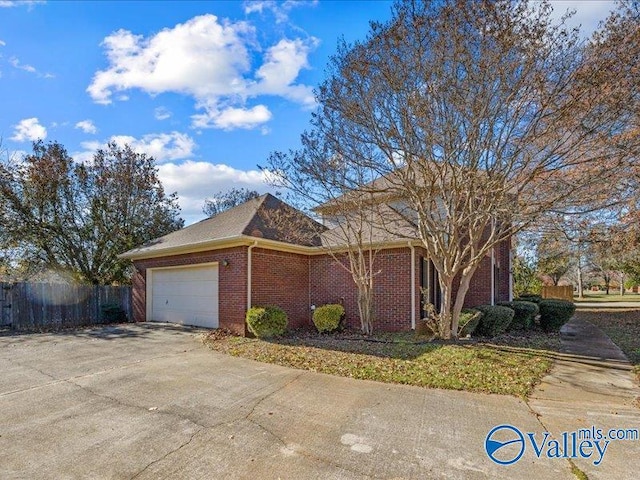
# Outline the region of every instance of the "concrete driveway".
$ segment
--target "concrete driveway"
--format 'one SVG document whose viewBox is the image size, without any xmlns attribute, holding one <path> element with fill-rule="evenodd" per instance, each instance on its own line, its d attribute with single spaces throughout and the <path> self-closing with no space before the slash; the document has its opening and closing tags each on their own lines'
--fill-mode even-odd
<svg viewBox="0 0 640 480">
<path fill-rule="evenodd" d="M 140 324 L 89 329 L 67 333 L 0 336 L 0 479 L 214 479 L 221 478 L 282 479 L 437 478 L 455 479 L 506 478 L 523 479 L 536 478 L 573 479 L 568 460 L 537 458 L 529 449 L 519 461 L 507 467 L 496 464 L 486 456 L 484 444 L 487 433 L 498 424 L 515 424 L 523 431 L 541 433 L 545 430 L 525 403 L 512 397 L 424 389 L 340 378 L 233 358 L 209 350 L 200 343 L 197 330 L 158 324 Z"/>
</svg>

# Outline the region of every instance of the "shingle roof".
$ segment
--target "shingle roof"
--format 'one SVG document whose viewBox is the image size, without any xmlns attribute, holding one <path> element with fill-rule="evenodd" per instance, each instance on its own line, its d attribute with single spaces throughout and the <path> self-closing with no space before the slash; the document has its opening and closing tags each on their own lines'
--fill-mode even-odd
<svg viewBox="0 0 640 480">
<path fill-rule="evenodd" d="M 380 204 L 359 213 L 354 214 L 349 220 L 326 231 L 321 234 L 322 246 L 328 248 L 341 248 L 348 244 L 353 245 L 372 245 L 411 240 L 418 238 L 417 226 L 407 219 L 396 210 L 385 204 Z"/>
<path fill-rule="evenodd" d="M 247 236 L 279 241 L 299 245 L 314 246 L 320 244 L 319 235 L 325 228 L 296 209 L 270 194 L 265 194 L 219 214 L 154 240 L 144 245 L 124 253 L 123 257 L 137 256 L 147 254 L 159 253 L 164 250 L 168 250 L 211 242 L 218 240 L 231 239 Z"/>
</svg>

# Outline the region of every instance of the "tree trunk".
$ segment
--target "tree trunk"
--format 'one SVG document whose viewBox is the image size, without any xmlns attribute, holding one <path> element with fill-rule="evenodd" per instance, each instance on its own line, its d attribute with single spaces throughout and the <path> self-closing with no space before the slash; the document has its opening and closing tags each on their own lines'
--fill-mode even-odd
<svg viewBox="0 0 640 480">
<path fill-rule="evenodd" d="M 453 278 L 444 278 L 440 275 L 441 301 L 438 325 L 440 337 L 446 340 L 451 339 L 452 335 L 451 321 L 452 317 L 452 313 L 451 308 L 452 302 Z"/>
<path fill-rule="evenodd" d="M 581 300 L 583 297 L 583 283 L 581 271 L 579 269 L 578 274 L 578 296 Z"/>
<path fill-rule="evenodd" d="M 625 278 L 624 274 L 621 273 L 620 276 L 620 296 L 624 296 L 625 292 L 624 283 L 624 278 Z"/>
<path fill-rule="evenodd" d="M 363 283 L 358 285 L 358 291 L 357 300 L 361 324 L 362 332 L 367 335 L 371 335 L 373 332 L 373 286 L 368 283 Z"/>
<path fill-rule="evenodd" d="M 579 256 L 577 273 L 578 285 L 578 296 L 581 300 L 583 297 L 583 285 L 582 272 L 581 263 L 581 259 Z"/>
<path fill-rule="evenodd" d="M 459 318 L 464 305 L 464 301 L 467 293 L 470 287 L 470 283 L 476 269 L 475 268 L 468 273 L 463 273 L 457 293 L 455 303 L 453 307 L 451 323 L 451 334 L 457 339 L 459 335 Z"/>
</svg>

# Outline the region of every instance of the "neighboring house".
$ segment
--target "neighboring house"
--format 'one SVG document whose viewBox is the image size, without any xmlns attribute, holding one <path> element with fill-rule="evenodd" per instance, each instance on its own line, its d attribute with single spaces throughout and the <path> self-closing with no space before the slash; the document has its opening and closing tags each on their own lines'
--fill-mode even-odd
<svg viewBox="0 0 640 480">
<path fill-rule="evenodd" d="M 343 302 L 348 327 L 360 328 L 356 299 L 357 290 L 349 272 L 337 263 L 335 252 L 340 249 L 331 235 L 332 229 L 316 222 L 270 194 L 266 194 L 222 213 L 162 237 L 121 256 L 133 260 L 136 271 L 133 280 L 133 306 L 135 321 L 161 321 L 216 328 L 221 327 L 245 335 L 245 313 L 250 306 L 277 305 L 288 314 L 290 328 L 311 326 L 312 305 Z M 401 331 L 413 329 L 420 318 L 423 300 L 434 303 L 438 300 L 437 275 L 419 241 L 400 236 L 386 237 L 376 247 L 375 305 L 376 319 L 374 329 L 381 331 Z M 465 303 L 469 306 L 510 299 L 510 242 L 505 241 L 486 258 L 475 274 Z M 427 298 L 422 298 L 421 287 L 428 289 Z M 332 254 L 327 253 L 327 246 L 333 239 Z"/>
</svg>

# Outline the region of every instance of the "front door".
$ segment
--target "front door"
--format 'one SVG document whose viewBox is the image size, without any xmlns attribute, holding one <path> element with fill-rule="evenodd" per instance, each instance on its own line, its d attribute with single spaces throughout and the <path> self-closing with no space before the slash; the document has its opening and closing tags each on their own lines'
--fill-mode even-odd
<svg viewBox="0 0 640 480">
<path fill-rule="evenodd" d="M 430 303 L 435 306 L 436 313 L 440 313 L 441 307 L 441 290 L 439 284 L 439 280 L 438 273 L 434 266 L 432 261 L 425 257 L 422 257 L 421 268 L 421 284 L 422 290 L 421 303 L 423 313 L 426 303 Z"/>
</svg>

